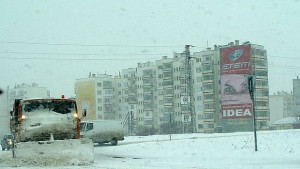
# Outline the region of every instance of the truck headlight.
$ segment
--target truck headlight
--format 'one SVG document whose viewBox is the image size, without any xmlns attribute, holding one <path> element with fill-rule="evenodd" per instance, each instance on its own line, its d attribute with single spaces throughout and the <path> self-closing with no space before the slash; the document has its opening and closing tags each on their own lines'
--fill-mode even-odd
<svg viewBox="0 0 300 169">
<path fill-rule="evenodd" d="M 12 140 L 9 140 L 8 143 L 8 145 L 12 145 Z"/>
<path fill-rule="evenodd" d="M 23 116 L 21 117 L 23 120 L 27 118 L 25 115 L 21 115 Z"/>
<path fill-rule="evenodd" d="M 76 113 L 75 112 L 72 116 L 75 118 L 78 118 L 78 114 Z"/>
</svg>

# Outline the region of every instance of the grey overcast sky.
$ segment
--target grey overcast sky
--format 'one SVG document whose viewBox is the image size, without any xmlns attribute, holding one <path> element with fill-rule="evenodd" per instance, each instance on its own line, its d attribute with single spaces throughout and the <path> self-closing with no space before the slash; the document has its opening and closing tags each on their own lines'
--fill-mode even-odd
<svg viewBox="0 0 300 169">
<path fill-rule="evenodd" d="M 191 52 L 201 51 L 208 46 L 212 48 L 214 44 L 223 45 L 235 40 L 246 41 L 264 46 L 268 53 L 270 94 L 283 90 L 292 91 L 292 82 L 300 73 L 300 46 L 300 2 L 296 0 L 184 0 L 116 0 L 112 1 L 90 0 L 85 1 L 71 0 L 45 0 L 41 1 L 27 0 L 0 0 L 0 88 L 12 87 L 16 84 L 29 83 L 36 83 L 43 87 L 47 87 L 51 92 L 51 96 L 57 97 L 64 93 L 67 97 L 74 96 L 74 84 L 76 79 L 87 77 L 89 73 L 105 73 L 115 75 L 123 69 L 135 67 L 138 62 L 154 61 L 160 59 L 163 54 L 173 58 L 173 52 L 183 52 L 185 44 L 191 44 L 196 46 Z"/>
</svg>

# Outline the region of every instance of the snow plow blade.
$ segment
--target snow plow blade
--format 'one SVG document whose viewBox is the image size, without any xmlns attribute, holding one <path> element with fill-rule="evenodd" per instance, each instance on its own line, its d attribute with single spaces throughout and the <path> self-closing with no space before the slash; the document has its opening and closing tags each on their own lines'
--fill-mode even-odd
<svg viewBox="0 0 300 169">
<path fill-rule="evenodd" d="M 28 167 L 28 165 L 33 166 L 36 164 L 36 166 L 58 166 L 81 165 L 91 165 L 94 161 L 94 146 L 91 139 L 80 138 L 82 139 L 59 140 L 49 141 L 27 142 L 17 143 L 14 151 L 15 153 L 15 160 L 20 162 L 21 161 L 27 164 L 20 164 Z"/>
</svg>

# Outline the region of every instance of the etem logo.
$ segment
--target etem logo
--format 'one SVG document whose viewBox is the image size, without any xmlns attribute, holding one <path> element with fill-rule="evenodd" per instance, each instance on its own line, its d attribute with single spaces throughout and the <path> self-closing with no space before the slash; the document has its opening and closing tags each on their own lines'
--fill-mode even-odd
<svg viewBox="0 0 300 169">
<path fill-rule="evenodd" d="M 229 56 L 229 60 L 232 61 L 236 60 L 241 57 L 242 53 L 243 55 L 243 50 L 241 49 L 236 49 L 238 50 L 234 50 Z"/>
</svg>

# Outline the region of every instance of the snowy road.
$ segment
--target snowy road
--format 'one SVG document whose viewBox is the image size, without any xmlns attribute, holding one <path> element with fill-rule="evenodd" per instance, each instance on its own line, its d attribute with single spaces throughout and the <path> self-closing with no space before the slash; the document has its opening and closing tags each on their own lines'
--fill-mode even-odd
<svg viewBox="0 0 300 169">
<path fill-rule="evenodd" d="M 64 168 L 68 169 L 85 168 L 131 169 L 153 169 L 157 168 L 161 169 L 193 169 L 191 168 L 225 169 L 296 169 L 300 168 L 300 130 L 287 130 L 285 131 L 264 131 L 258 132 L 258 152 L 254 151 L 253 133 L 242 133 L 198 134 L 172 135 L 172 141 L 169 140 L 169 135 L 159 135 L 143 137 L 134 136 L 126 137 L 124 141 L 119 142 L 118 146 L 103 145 L 101 146 L 95 145 L 94 149 L 95 155 L 95 161 L 93 165 L 89 166 L 70 166 L 64 167 L 58 166 L 54 166 L 54 168 Z M 1 161 L 5 155 L 11 155 L 8 151 L 0 154 L 0 168 L 4 167 Z M 17 169 L 27 169 L 32 167 L 26 166 Z M 5 167 L 10 169 L 14 165 Z M 47 168 L 53 168 L 48 166 Z"/>
</svg>

